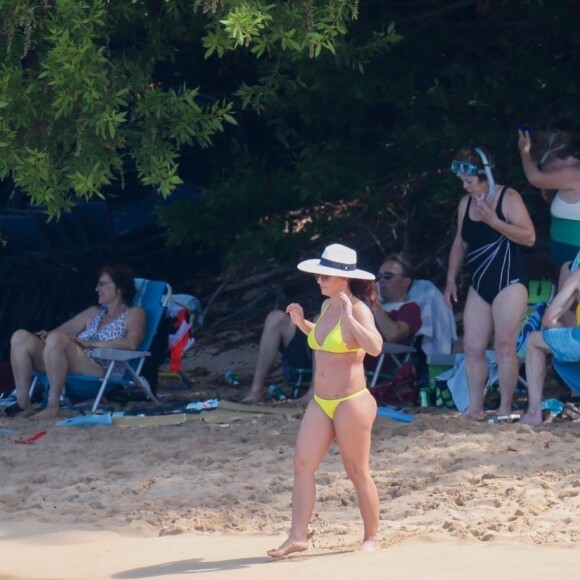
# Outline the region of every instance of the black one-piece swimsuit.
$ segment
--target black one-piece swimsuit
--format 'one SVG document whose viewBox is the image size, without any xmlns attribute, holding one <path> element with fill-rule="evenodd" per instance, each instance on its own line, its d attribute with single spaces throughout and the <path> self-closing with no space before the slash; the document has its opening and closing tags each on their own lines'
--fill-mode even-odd
<svg viewBox="0 0 580 580">
<path fill-rule="evenodd" d="M 474 221 L 468 216 L 472 200 L 470 196 L 465 212 L 461 233 L 462 238 L 469 247 L 465 262 L 471 276 L 471 285 L 475 290 L 487 303 L 491 304 L 502 289 L 512 284 L 521 283 L 527 290 L 529 278 L 526 258 L 523 251 L 523 246 L 512 241 L 482 221 Z M 500 220 L 507 222 L 502 211 L 502 203 L 507 187 L 503 187 L 496 208 L 496 214 Z"/>
</svg>

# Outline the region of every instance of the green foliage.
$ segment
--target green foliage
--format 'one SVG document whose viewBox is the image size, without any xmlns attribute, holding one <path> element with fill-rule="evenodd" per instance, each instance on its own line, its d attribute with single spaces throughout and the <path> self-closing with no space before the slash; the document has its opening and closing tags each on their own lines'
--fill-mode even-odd
<svg viewBox="0 0 580 580">
<path fill-rule="evenodd" d="M 110 2 L 103 0 L 0 0 L 3 18 L 0 63 L 0 177 L 10 177 L 35 201 L 57 212 L 74 198 L 100 196 L 109 184 L 122 177 L 128 161 L 136 167 L 140 182 L 167 195 L 186 178 L 205 187 L 203 203 L 159 210 L 171 243 L 185 243 L 210 250 L 236 266 L 292 254 L 301 242 L 345 234 L 366 207 L 368 239 L 388 249 L 401 249 L 400 226 L 407 227 L 406 242 L 418 249 L 430 236 L 434 214 L 450 224 L 461 189 L 447 168 L 454 150 L 472 141 L 492 150 L 506 182 L 527 192 L 517 154 L 515 124 L 525 122 L 540 128 L 559 116 L 580 120 L 577 69 L 580 39 L 576 23 L 580 8 L 571 0 L 423 0 L 411 3 L 374 0 L 141 0 Z"/>
<path fill-rule="evenodd" d="M 178 85 L 158 80 L 161 68 L 170 68 L 189 42 L 205 45 L 207 57 L 241 49 L 257 56 L 273 50 L 320 53 L 323 48 L 333 52 L 335 37 L 346 34 L 346 19 L 356 17 L 356 2 L 331 0 L 321 3 L 303 1 L 308 18 L 295 2 L 267 3 L 257 0 L 247 2 L 186 0 L 111 2 L 104 0 L 24 0 L 1 0 L 3 41 L 0 45 L 0 104 L 3 113 L 0 122 L 0 145 L 4 153 L 0 161 L 0 178 L 10 177 L 35 203 L 44 204 L 55 215 L 75 197 L 88 198 L 101 195 L 105 187 L 122 176 L 129 159 L 136 166 L 140 182 L 168 196 L 180 182 L 180 158 L 183 146 L 210 147 L 214 136 L 237 122 L 231 95 L 209 101 L 200 99 L 199 87 L 208 80 L 206 74 Z"/>
</svg>

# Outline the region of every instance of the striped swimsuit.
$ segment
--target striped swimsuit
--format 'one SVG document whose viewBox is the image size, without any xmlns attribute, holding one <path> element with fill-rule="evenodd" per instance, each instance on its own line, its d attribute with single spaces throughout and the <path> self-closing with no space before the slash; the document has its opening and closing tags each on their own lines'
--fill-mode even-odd
<svg viewBox="0 0 580 580">
<path fill-rule="evenodd" d="M 471 285 L 484 300 L 491 305 L 496 296 L 506 287 L 512 284 L 521 283 L 527 290 L 528 284 L 528 276 L 526 260 L 522 246 L 513 242 L 490 226 L 481 221 L 474 221 L 468 216 L 472 200 L 471 196 L 468 201 L 464 217 L 461 234 L 464 241 L 469 246 L 465 264 L 468 268 L 471 276 Z M 499 219 L 507 222 L 501 208 L 503 200 L 507 187 L 503 187 L 496 208 L 496 213 Z"/>
</svg>

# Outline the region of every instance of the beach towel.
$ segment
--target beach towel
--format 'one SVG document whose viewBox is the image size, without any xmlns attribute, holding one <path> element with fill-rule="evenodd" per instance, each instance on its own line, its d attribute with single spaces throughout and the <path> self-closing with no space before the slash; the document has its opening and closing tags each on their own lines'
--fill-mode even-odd
<svg viewBox="0 0 580 580">
<path fill-rule="evenodd" d="M 422 325 L 418 333 L 423 336 L 421 347 L 426 356 L 434 354 L 451 354 L 453 343 L 457 338 L 456 324 L 452 310 L 447 307 L 442 294 L 431 281 L 419 279 L 414 281 L 408 293 L 408 299 L 417 303 L 421 310 Z"/>
<path fill-rule="evenodd" d="M 465 411 L 469 404 L 469 391 L 466 373 L 465 353 L 460 353 L 456 355 L 454 366 L 450 369 L 434 378 L 437 381 L 445 381 L 451 393 L 456 408 L 461 412 Z M 485 387 L 485 391 L 498 380 L 498 370 L 495 352 L 491 350 L 486 350 L 486 357 L 489 371 Z"/>
</svg>

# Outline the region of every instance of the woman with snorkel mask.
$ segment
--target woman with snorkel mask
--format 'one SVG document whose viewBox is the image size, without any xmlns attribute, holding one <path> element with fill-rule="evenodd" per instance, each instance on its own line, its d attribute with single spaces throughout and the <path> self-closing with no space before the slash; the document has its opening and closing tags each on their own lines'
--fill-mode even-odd
<svg viewBox="0 0 580 580">
<path fill-rule="evenodd" d="M 499 415 L 511 414 L 513 394 L 518 380 L 519 365 L 516 354 L 516 338 L 526 309 L 528 293 L 528 276 L 523 246 L 531 247 L 535 242 L 535 229 L 520 194 L 507 186 L 496 184 L 492 173 L 493 165 L 489 154 L 478 147 L 461 148 L 455 155 L 450 168 L 460 180 L 466 193 L 458 205 L 456 234 L 450 251 L 446 286 L 444 296 L 449 309 L 457 300 L 456 279 L 464 263 L 468 267 L 471 279 L 463 317 L 467 378 L 469 387 L 469 405 L 463 415 L 476 420 L 483 420 L 484 389 L 489 371 L 485 352 L 493 334 L 494 349 L 498 366 L 500 397 Z"/>
</svg>

